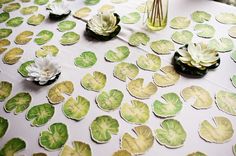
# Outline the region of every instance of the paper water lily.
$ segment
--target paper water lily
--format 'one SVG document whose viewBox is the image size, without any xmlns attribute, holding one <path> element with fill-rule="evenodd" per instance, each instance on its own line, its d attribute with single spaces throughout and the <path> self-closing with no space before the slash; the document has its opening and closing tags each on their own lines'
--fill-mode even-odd
<svg viewBox="0 0 236 156">
<path fill-rule="evenodd" d="M 52 82 L 58 78 L 61 72 L 60 69 L 61 67 L 51 58 L 53 57 L 48 56 L 46 57 L 35 58 L 34 63 L 33 63 L 29 66 L 26 67 L 27 72 L 28 70 L 28 75 L 27 80 L 31 81 L 35 81 L 36 82 L 40 85 L 46 85 L 47 83 Z"/>
<path fill-rule="evenodd" d="M 51 15 L 49 15 L 51 19 L 59 19 L 63 18 L 67 16 L 71 13 L 71 11 L 68 7 L 68 5 L 67 5 L 63 2 L 54 2 L 50 4 L 49 5 L 47 8 L 49 10 L 50 14 Z"/>
</svg>

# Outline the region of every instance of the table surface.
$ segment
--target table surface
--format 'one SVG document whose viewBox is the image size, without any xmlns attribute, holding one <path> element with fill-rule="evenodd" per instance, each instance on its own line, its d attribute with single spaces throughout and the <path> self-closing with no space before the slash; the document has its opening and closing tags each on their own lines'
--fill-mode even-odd
<svg viewBox="0 0 236 156">
<path fill-rule="evenodd" d="M 93 155 L 111 156 L 116 151 L 120 148 L 120 139 L 125 132 L 133 134 L 132 130 L 136 125 L 125 122 L 120 116 L 119 109 L 111 112 L 106 112 L 100 109 L 95 102 L 95 98 L 100 93 L 86 90 L 80 85 L 80 81 L 85 74 L 95 71 L 99 71 L 105 73 L 107 77 L 107 83 L 103 90 L 107 91 L 116 88 L 122 91 L 125 95 L 122 103 L 127 102 L 135 98 L 130 95 L 126 89 L 127 82 L 123 82 L 113 77 L 113 70 L 116 63 L 107 62 L 104 58 L 105 53 L 109 50 L 122 45 L 128 46 L 131 52 L 129 57 L 124 61 L 135 64 L 138 57 L 147 53 L 154 53 L 150 48 L 151 41 L 163 39 L 171 40 L 171 36 L 176 30 L 169 28 L 169 21 L 176 16 L 184 16 L 190 18 L 191 13 L 197 10 L 205 10 L 213 16 L 208 23 L 214 26 L 216 30 L 215 38 L 228 37 L 228 29 L 232 26 L 221 24 L 215 20 L 214 16 L 222 12 L 236 12 L 236 8 L 216 2 L 204 0 L 169 0 L 169 6 L 168 25 L 164 30 L 157 32 L 148 31 L 142 20 L 135 24 L 120 24 L 122 29 L 118 37 L 106 42 L 95 41 L 87 40 L 84 35 L 85 23 L 77 19 L 71 15 L 66 19 L 75 21 L 77 25 L 72 31 L 77 32 L 80 36 L 80 41 L 74 45 L 68 46 L 63 46 L 58 42 L 63 33 L 57 30 L 57 22 L 53 22 L 47 19 L 41 24 L 37 26 L 32 26 L 27 24 L 27 18 L 31 16 L 22 16 L 18 10 L 10 13 L 11 17 L 18 16 L 24 17 L 24 23 L 18 27 L 13 28 L 13 32 L 8 38 L 11 42 L 9 49 L 12 47 L 21 47 L 25 51 L 19 62 L 13 65 L 8 65 L 0 61 L 0 81 L 4 80 L 13 83 L 13 91 L 8 99 L 17 93 L 22 91 L 29 92 L 33 98 L 30 107 L 22 113 L 16 115 L 4 111 L 3 106 L 7 100 L 0 102 L 0 116 L 8 119 L 10 125 L 4 137 L 0 139 L 0 148 L 13 137 L 19 137 L 26 141 L 27 146 L 25 150 L 16 154 L 28 156 L 37 152 L 44 152 L 51 156 L 58 155 L 60 150 L 52 151 L 47 151 L 38 145 L 38 140 L 40 132 L 47 130 L 50 125 L 57 122 L 62 122 L 66 124 L 69 132 L 69 137 L 66 144 L 71 146 L 72 141 L 79 140 L 87 143 L 91 146 Z M 46 45 L 54 44 L 59 48 L 59 52 L 56 58 L 62 68 L 62 73 L 57 83 L 65 80 L 69 80 L 73 82 L 75 90 L 71 96 L 75 98 L 79 95 L 86 97 L 90 102 L 90 111 L 82 121 L 76 121 L 69 119 L 63 114 L 62 109 L 63 102 L 54 106 L 55 108 L 55 113 L 52 119 L 46 125 L 39 127 L 32 127 L 25 117 L 26 113 L 32 106 L 48 102 L 46 97 L 49 89 L 54 85 L 40 87 L 26 80 L 16 71 L 22 63 L 29 60 L 35 59 L 35 53 L 40 47 L 31 40 L 28 44 L 19 46 L 13 42 L 17 34 L 25 30 L 33 31 L 35 35 L 43 29 L 54 31 L 54 36 Z M 198 133 L 199 125 L 203 120 L 207 120 L 213 123 L 212 117 L 219 116 L 227 117 L 233 125 L 234 130 L 236 130 L 236 117 L 220 111 L 214 103 L 211 108 L 202 110 L 196 110 L 190 105 L 191 101 L 185 102 L 182 98 L 183 108 L 174 118 L 180 121 L 187 133 L 187 137 L 183 147 L 175 149 L 170 149 L 161 145 L 155 140 L 151 149 L 147 151 L 144 155 L 148 156 L 159 155 L 165 156 L 178 155 L 185 155 L 197 151 L 203 152 L 210 156 L 233 156 L 232 147 L 236 142 L 236 133 L 228 142 L 221 144 L 209 143 L 200 138 Z M 201 86 L 208 90 L 213 98 L 219 90 L 235 92 L 236 90 L 231 83 L 230 78 L 233 74 L 236 74 L 235 62 L 230 57 L 230 53 L 220 53 L 221 61 L 221 65 L 215 70 L 208 73 L 204 78 L 196 79 L 186 78 L 182 76 L 178 82 L 173 86 L 163 88 L 159 87 L 157 92 L 150 98 L 142 101 L 148 104 L 150 111 L 150 118 L 146 124 L 153 130 L 160 128 L 160 124 L 164 119 L 158 118 L 151 112 L 152 104 L 156 99 L 161 99 L 161 95 L 171 92 L 175 92 L 180 96 L 181 90 L 188 86 L 195 85 Z M 96 117 L 101 115 L 109 115 L 118 120 L 120 127 L 117 135 L 112 135 L 112 139 L 108 143 L 102 144 L 98 144 L 93 141 L 90 136 L 89 126 Z M 116 12 L 121 16 L 133 11 L 144 1 L 128 0 L 128 2 L 120 4 L 114 4 L 107 0 L 103 0 L 95 6 L 88 6 L 93 10 L 86 19 L 97 13 L 97 11 L 102 5 L 107 4 L 115 6 Z M 86 69 L 79 68 L 74 65 L 74 58 L 78 56 L 85 51 L 92 51 L 96 54 L 98 61 L 93 67 Z M 150 36 L 150 41 L 147 46 L 131 47 L 127 42 L 131 34 L 138 31 L 145 32 Z M 85 6 L 82 0 L 67 1 L 73 13 L 80 8 Z M 140 69 L 137 77 L 144 78 L 146 82 L 152 81 L 153 72 L 145 71 Z M 193 42 L 208 42 L 209 39 L 198 38 L 193 28 L 196 23 L 192 21 L 188 29 L 194 33 Z M 169 55 L 161 55 L 162 62 L 161 66 L 163 67 L 170 64 L 173 53 Z M 45 10 L 46 5 L 40 6 L 38 12 L 47 16 L 49 12 Z M 26 3 L 22 3 L 21 7 L 33 5 L 33 1 Z M 178 49 L 181 45 L 175 44 L 175 49 Z M 1 23 L 0 27 L 6 27 L 5 23 Z M 236 39 L 231 38 L 236 46 Z M 70 97 L 66 95 L 66 100 Z M 1 57 L 5 56 L 2 53 Z"/>
</svg>

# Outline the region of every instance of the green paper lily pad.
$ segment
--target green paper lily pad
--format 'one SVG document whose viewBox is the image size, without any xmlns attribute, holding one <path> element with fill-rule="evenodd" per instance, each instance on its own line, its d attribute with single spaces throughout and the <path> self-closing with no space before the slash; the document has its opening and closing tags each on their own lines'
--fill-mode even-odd
<svg viewBox="0 0 236 156">
<path fill-rule="evenodd" d="M 158 86 L 163 87 L 171 86 L 177 83 L 177 82 L 180 78 L 180 75 L 176 72 L 172 66 L 166 66 L 162 68 L 161 69 L 162 73 L 161 74 L 157 73 L 156 72 L 153 76 L 154 83 Z"/>
<path fill-rule="evenodd" d="M 22 32 L 16 36 L 15 41 L 16 44 L 23 45 L 27 44 L 30 40 L 31 41 L 32 38 L 30 37 L 32 37 L 34 33 L 31 31 L 24 31 Z"/>
<path fill-rule="evenodd" d="M 40 5 L 44 5 L 48 3 L 50 1 L 48 0 L 34 0 L 34 4 Z"/>
<path fill-rule="evenodd" d="M 210 38 L 214 37 L 215 31 L 216 31 L 214 27 L 208 24 L 197 24 L 196 26 L 195 24 L 194 30 L 197 31 L 197 35 L 200 37 L 206 38 Z"/>
<path fill-rule="evenodd" d="M 209 41 L 208 47 L 212 49 L 214 49 L 219 52 L 228 52 L 232 50 L 233 50 L 234 46 L 234 45 L 233 41 L 229 38 L 221 38 L 218 40 L 214 39 Z"/>
<path fill-rule="evenodd" d="M 203 88 L 199 86 L 193 86 L 195 85 L 188 87 L 187 87 L 182 90 L 181 95 L 185 101 L 190 100 L 188 99 L 194 98 L 195 100 L 193 104 L 192 105 L 194 108 L 199 109 L 206 109 L 211 107 L 213 103 L 213 100 L 209 92 Z"/>
<path fill-rule="evenodd" d="M 230 139 L 233 135 L 234 131 L 231 123 L 230 120 L 224 117 L 217 116 L 219 117 L 213 117 L 214 123 L 213 127 L 207 120 L 204 120 L 200 125 L 199 134 L 201 138 L 209 142 L 211 142 L 221 144 L 226 142 L 230 140 Z"/>
<path fill-rule="evenodd" d="M 59 50 L 55 45 L 45 45 L 43 46 L 38 50 L 35 52 L 36 57 L 46 57 L 47 55 L 56 56 L 58 54 Z"/>
<path fill-rule="evenodd" d="M 129 1 L 127 0 L 111 0 L 112 3 L 119 4 Z"/>
<path fill-rule="evenodd" d="M 145 45 L 149 42 L 150 39 L 147 34 L 146 34 L 142 32 L 136 32 L 132 34 L 129 39 L 129 44 L 132 46 L 139 46 L 140 44 Z"/>
<path fill-rule="evenodd" d="M 13 138 L 9 140 L 3 147 L 0 151 L 0 155 L 3 156 L 13 156 L 18 152 L 26 148 L 26 144 L 25 141 L 19 138 Z"/>
<path fill-rule="evenodd" d="M 4 5 L 3 11 L 7 12 L 11 12 L 17 10 L 21 7 L 20 3 L 11 3 L 9 4 L 5 6 Z"/>
<path fill-rule="evenodd" d="M 192 13 L 191 16 L 192 20 L 198 23 L 202 23 L 206 21 L 209 21 L 211 19 L 211 15 L 208 13 L 204 11 L 196 11 Z"/>
<path fill-rule="evenodd" d="M 97 92 L 104 88 L 107 80 L 106 75 L 100 72 L 96 71 L 92 73 L 94 74 L 93 75 L 89 74 L 89 73 L 84 76 L 81 81 L 81 85 L 86 89 L 90 91 L 94 91 Z"/>
<path fill-rule="evenodd" d="M 136 100 L 132 100 L 131 103 L 132 104 L 126 103 L 125 103 L 121 106 L 120 113 L 121 117 L 126 121 L 130 123 L 139 124 L 143 124 L 147 122 L 150 116 L 150 113 L 148 105 L 140 101 Z"/>
<path fill-rule="evenodd" d="M 183 17 L 179 16 L 174 18 L 170 21 L 170 27 L 176 29 L 185 29 L 186 28 L 190 25 L 191 21 L 186 17 Z"/>
<path fill-rule="evenodd" d="M 51 104 L 45 103 L 43 104 L 37 105 L 32 107 L 28 112 L 26 116 L 26 119 L 30 121 L 30 120 L 32 121 L 31 125 L 34 126 L 42 126 L 44 125 L 53 117 L 55 109 Z"/>
<path fill-rule="evenodd" d="M 57 104 L 64 101 L 65 98 L 64 98 L 62 94 L 70 95 L 72 94 L 74 90 L 74 86 L 72 82 L 70 81 L 63 81 L 61 82 L 56 84 L 51 88 L 50 89 L 48 93 L 48 99 L 51 104 Z"/>
<path fill-rule="evenodd" d="M 91 67 L 97 62 L 97 58 L 94 52 L 88 51 L 86 51 L 82 53 L 81 54 L 78 58 L 77 56 L 74 61 L 76 66 L 83 68 L 87 68 Z"/>
<path fill-rule="evenodd" d="M 79 19 L 82 18 L 87 17 L 92 10 L 88 7 L 85 7 L 81 8 L 74 13 L 73 16 L 74 17 Z"/>
<path fill-rule="evenodd" d="M 80 141 L 73 141 L 72 146 L 73 144 L 73 148 L 69 147 L 71 146 L 65 145 L 60 153 L 60 156 L 92 156 L 92 151 L 90 147 L 90 145 Z"/>
<path fill-rule="evenodd" d="M 6 25 L 10 27 L 16 27 L 22 24 L 24 19 L 23 17 L 15 17 L 13 18 L 12 18 L 6 22 Z"/>
<path fill-rule="evenodd" d="M 128 133 L 126 133 L 122 136 L 121 141 L 121 149 L 127 150 L 129 152 L 135 155 L 142 154 L 143 154 L 150 149 L 153 145 L 154 141 L 154 137 L 152 133 L 152 131 L 149 127 L 145 125 L 140 125 L 142 126 L 138 126 L 133 129 L 134 133 L 138 136 L 134 137 L 132 136 Z"/>
<path fill-rule="evenodd" d="M 10 82 L 4 81 L 0 81 L 0 102 L 4 101 L 11 93 L 12 89 L 12 84 Z"/>
<path fill-rule="evenodd" d="M 12 29 L 5 28 L 1 28 L 0 31 L 0 39 L 8 37 L 12 32 Z"/>
<path fill-rule="evenodd" d="M 179 44 L 183 45 L 188 43 L 191 42 L 191 41 L 193 37 L 193 33 L 187 30 L 182 30 L 184 31 L 177 31 L 173 33 L 172 37 L 171 37 L 173 41 Z"/>
<path fill-rule="evenodd" d="M 60 149 L 66 142 L 68 138 L 68 134 L 67 127 L 64 123 L 55 123 L 51 125 L 50 126 L 48 130 L 49 131 L 42 131 L 40 134 L 39 139 L 39 143 L 41 146 L 47 150 L 53 150 Z"/>
<path fill-rule="evenodd" d="M 113 73 L 115 77 L 122 81 L 126 81 L 127 77 L 130 79 L 133 79 L 138 75 L 139 71 L 138 67 L 134 64 L 130 63 L 122 62 L 118 64 L 117 64 L 114 69 Z"/>
<path fill-rule="evenodd" d="M 101 1 L 99 0 L 84 0 L 84 3 L 87 5 L 95 5 Z"/>
<path fill-rule="evenodd" d="M 76 26 L 76 22 L 67 20 L 63 21 L 58 24 L 58 30 L 62 32 L 66 31 L 71 30 Z"/>
<path fill-rule="evenodd" d="M 17 48 L 13 48 L 11 49 L 7 52 L 6 53 L 3 58 L 3 62 L 6 64 L 12 65 L 18 62 L 22 55 L 23 55 L 24 51 L 23 49 L 19 48 L 15 47 Z"/>
<path fill-rule="evenodd" d="M 0 0 L 0 4 L 6 4 L 14 1 L 15 0 Z"/>
<path fill-rule="evenodd" d="M 11 44 L 9 40 L 7 39 L 1 39 L 0 42 L 0 54 L 1 54 L 5 51 L 8 49 L 4 47 L 6 46 L 9 46 Z"/>
<path fill-rule="evenodd" d="M 100 109 L 101 108 L 102 110 L 109 111 L 114 110 L 118 108 L 120 106 L 123 99 L 124 95 L 121 91 L 116 89 L 113 89 L 108 92 L 108 93 L 104 91 L 102 92 L 96 97 L 96 101 Z"/>
<path fill-rule="evenodd" d="M 24 77 L 28 77 L 28 72 L 26 68 L 35 62 L 31 60 L 31 61 L 24 62 L 23 65 L 22 63 L 18 69 L 18 72 Z"/>
<path fill-rule="evenodd" d="M 96 142 L 100 143 L 104 143 L 108 142 L 111 138 L 112 137 L 111 134 L 116 135 L 118 133 L 119 129 L 119 125 L 118 121 L 110 116 L 105 115 L 97 117 L 96 117 L 95 121 L 94 119 L 90 126 L 90 131 L 92 139 Z"/>
<path fill-rule="evenodd" d="M 228 31 L 229 36 L 233 38 L 236 38 L 236 26 L 232 26 Z"/>
<path fill-rule="evenodd" d="M 182 105 L 182 103 L 179 97 L 176 93 L 169 93 L 162 95 L 162 97 L 165 101 L 165 103 L 160 102 L 162 101 L 156 100 L 153 104 L 153 110 L 154 114 L 158 116 L 159 117 L 170 117 L 174 116 L 179 112 L 181 111 L 183 103 Z"/>
<path fill-rule="evenodd" d="M 230 78 L 232 83 L 235 88 L 236 86 L 236 75 L 234 75 Z"/>
<path fill-rule="evenodd" d="M 10 14 L 7 12 L 4 12 L 0 13 L 0 23 L 2 23 L 6 21 L 10 18 Z"/>
<path fill-rule="evenodd" d="M 20 0 L 21 2 L 26 3 L 32 1 L 30 0 Z"/>
<path fill-rule="evenodd" d="M 168 40 L 160 40 L 152 42 L 150 46 L 153 51 L 158 54 L 170 54 L 170 52 L 175 50 L 175 48 L 174 43 Z"/>
<path fill-rule="evenodd" d="M 0 116 L 0 138 L 2 138 L 5 134 L 7 130 L 9 125 L 8 120 Z"/>
<path fill-rule="evenodd" d="M 182 126 L 180 122 L 174 119 L 165 119 L 161 124 L 161 126 L 162 128 L 156 130 L 155 133 L 156 136 L 155 136 L 157 140 L 160 144 L 165 146 L 169 148 L 177 148 L 182 147 L 185 141 L 187 136 L 186 132 Z"/>
<path fill-rule="evenodd" d="M 197 152 L 199 151 L 186 155 L 189 156 L 207 156 L 207 155 L 201 152 Z"/>
<path fill-rule="evenodd" d="M 128 57 L 130 53 L 129 48 L 126 46 L 118 46 L 120 47 L 116 47 L 116 51 L 111 50 L 107 51 L 105 55 L 105 59 L 111 62 L 118 62 L 122 61 Z"/>
<path fill-rule="evenodd" d="M 161 64 L 161 60 L 159 56 L 152 54 L 146 54 L 146 56 L 143 56 L 143 55 L 138 58 L 137 62 L 136 62 L 139 67 L 144 70 L 152 71 L 156 71 L 160 69 Z"/>
<path fill-rule="evenodd" d="M 36 26 L 40 24 L 45 20 L 45 16 L 41 14 L 36 14 L 38 15 L 32 15 L 32 16 L 28 18 L 27 23 L 30 25 Z"/>
<path fill-rule="evenodd" d="M 8 100 L 4 106 L 5 111 L 8 112 L 12 112 L 14 109 L 14 114 L 16 115 L 23 112 L 24 111 L 28 108 L 30 104 L 32 99 L 30 94 L 25 92 L 21 92 L 15 95 L 15 96 Z"/>
<path fill-rule="evenodd" d="M 221 23 L 226 24 L 236 24 L 236 14 L 227 12 L 223 12 L 221 13 L 216 16 L 216 20 Z"/>
<path fill-rule="evenodd" d="M 130 153 L 126 150 L 119 150 L 115 152 L 115 154 L 114 152 L 112 156 L 132 156 L 131 153 Z"/>
<path fill-rule="evenodd" d="M 107 4 L 104 4 L 104 5 L 100 7 L 99 12 L 114 12 L 115 11 L 115 7 L 111 5 Z"/>
<path fill-rule="evenodd" d="M 23 7 L 20 11 L 21 14 L 24 15 L 29 15 L 34 13 L 38 11 L 38 6 L 29 6 L 27 7 Z"/>
<path fill-rule="evenodd" d="M 138 78 L 134 80 L 132 80 L 128 83 L 127 88 L 128 92 L 133 96 L 139 99 L 147 99 L 149 98 L 156 93 L 157 89 L 157 87 L 153 84 L 155 83 L 149 82 L 145 87 L 143 83 L 144 83 L 144 79 L 142 78 Z"/>
<path fill-rule="evenodd" d="M 74 120 L 78 121 L 84 118 L 87 114 L 89 110 L 90 106 L 90 102 L 85 98 L 81 96 L 78 96 L 76 99 L 76 101 L 74 98 L 70 97 L 63 106 L 63 111 L 66 117 L 67 117 Z"/>
<path fill-rule="evenodd" d="M 228 114 L 236 116 L 236 93 L 223 91 L 219 91 L 219 93 L 218 91 L 215 97 L 216 99 L 216 103 L 218 107 L 218 108 L 224 112 L 228 113 Z"/>
<path fill-rule="evenodd" d="M 231 58 L 235 63 L 236 61 L 236 50 L 234 52 L 233 50 L 231 54 Z"/>
<path fill-rule="evenodd" d="M 133 24 L 137 23 L 140 19 L 141 17 L 139 13 L 137 12 L 132 12 L 126 15 L 121 17 L 121 22 L 125 24 Z"/>
<path fill-rule="evenodd" d="M 233 154 L 236 156 L 236 143 L 233 147 Z"/>
<path fill-rule="evenodd" d="M 60 40 L 60 43 L 63 45 L 72 45 L 78 42 L 80 38 L 80 35 L 74 32 L 67 32 L 63 34 Z"/>
<path fill-rule="evenodd" d="M 51 39 L 53 36 L 53 32 L 47 30 L 44 30 L 40 31 L 37 35 L 38 38 L 35 38 L 34 41 L 36 44 L 41 45 L 45 44 L 46 43 L 50 40 L 51 40 Z"/>
</svg>

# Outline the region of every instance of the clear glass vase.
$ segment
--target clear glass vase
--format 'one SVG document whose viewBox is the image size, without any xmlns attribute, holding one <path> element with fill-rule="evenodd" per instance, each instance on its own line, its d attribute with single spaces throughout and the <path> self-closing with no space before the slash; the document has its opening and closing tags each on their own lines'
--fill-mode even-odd
<svg viewBox="0 0 236 156">
<path fill-rule="evenodd" d="M 157 31 L 161 30 L 165 28 L 167 24 L 168 10 L 168 0 L 147 0 L 146 5 L 146 9 L 147 15 L 146 24 L 148 28 L 152 30 Z"/>
</svg>

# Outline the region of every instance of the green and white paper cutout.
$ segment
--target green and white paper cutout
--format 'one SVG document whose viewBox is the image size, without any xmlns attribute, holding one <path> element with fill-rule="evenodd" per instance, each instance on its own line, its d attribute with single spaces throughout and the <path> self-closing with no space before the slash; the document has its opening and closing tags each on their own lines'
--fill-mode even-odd
<svg viewBox="0 0 236 156">
<path fill-rule="evenodd" d="M 132 156 L 132 154 L 126 150 L 119 150 L 115 152 L 114 152 L 112 156 Z"/>
<path fill-rule="evenodd" d="M 187 30 L 182 30 L 184 31 L 177 31 L 173 33 L 171 38 L 172 38 L 173 41 L 179 44 L 183 45 L 188 43 L 191 42 L 191 41 L 193 37 L 193 33 Z"/>
<path fill-rule="evenodd" d="M 160 69 L 161 63 L 161 59 L 158 55 L 152 54 L 146 54 L 146 56 L 143 55 L 139 57 L 137 61 L 136 62 L 138 66 L 139 67 L 144 70 L 152 71 L 154 72 Z"/>
<path fill-rule="evenodd" d="M 231 58 L 235 63 L 236 61 L 236 50 L 235 50 L 234 51 L 233 50 L 231 54 Z"/>
<path fill-rule="evenodd" d="M 236 75 L 234 75 L 230 78 L 232 83 L 235 88 L 236 86 Z"/>
<path fill-rule="evenodd" d="M 134 64 L 130 63 L 122 62 L 118 64 L 117 64 L 114 69 L 113 73 L 115 77 L 122 81 L 126 81 L 128 76 L 129 79 L 133 79 L 138 75 L 139 71 L 138 67 Z"/>
<path fill-rule="evenodd" d="M 30 40 L 31 42 L 32 37 L 34 33 L 31 31 L 24 31 L 22 32 L 16 36 L 15 41 L 16 44 L 23 45 L 27 44 Z"/>
<path fill-rule="evenodd" d="M 130 12 L 132 13 L 128 13 L 127 15 L 121 17 L 121 22 L 125 24 L 133 24 L 137 23 L 140 19 L 141 17 L 139 13 L 137 12 Z"/>
<path fill-rule="evenodd" d="M 233 41 L 229 38 L 222 38 L 224 37 L 220 38 L 219 40 L 213 39 L 209 41 L 208 46 L 209 48 L 214 49 L 219 52 L 223 52 L 222 53 L 231 51 L 232 49 L 233 51 L 234 45 Z"/>
<path fill-rule="evenodd" d="M 20 3 L 11 3 L 3 7 L 3 11 L 7 12 L 11 12 L 17 10 L 21 7 Z"/>
<path fill-rule="evenodd" d="M 65 145 L 61 151 L 60 154 L 60 156 L 77 156 L 75 155 L 82 156 L 92 156 L 92 151 L 89 144 L 79 141 L 73 141 L 72 143 L 73 147 L 68 146 L 70 145 Z"/>
<path fill-rule="evenodd" d="M 52 32 L 48 30 L 44 30 L 40 31 L 36 36 L 38 37 L 34 39 L 34 42 L 39 45 L 42 45 L 46 43 L 51 40 L 53 36 L 53 32 Z"/>
<path fill-rule="evenodd" d="M 115 12 L 115 7 L 111 5 L 107 4 L 104 4 L 104 5 L 100 7 L 99 12 Z"/>
<path fill-rule="evenodd" d="M 119 46 L 115 48 L 115 51 L 111 50 L 107 51 L 105 55 L 105 59 L 111 62 L 118 62 L 122 61 L 128 57 L 130 53 L 129 48 L 126 46 Z"/>
<path fill-rule="evenodd" d="M 82 53 L 81 54 L 80 56 L 75 58 L 74 61 L 75 65 L 81 68 L 89 68 L 93 66 L 97 62 L 97 58 L 94 52 L 90 51 L 86 51 Z"/>
<path fill-rule="evenodd" d="M 63 34 L 60 40 L 60 43 L 63 45 L 72 45 L 78 42 L 80 38 L 80 35 L 74 32 L 67 32 Z"/>
<path fill-rule="evenodd" d="M 136 32 L 132 34 L 129 38 L 129 44 L 132 46 L 139 46 L 140 44 L 144 45 L 148 45 L 146 44 L 148 43 L 150 39 L 148 35 L 142 32 Z"/>
<path fill-rule="evenodd" d="M 3 156 L 13 156 L 18 152 L 24 150 L 26 148 L 26 144 L 25 141 L 19 138 L 13 138 L 11 139 L 4 145 L 0 151 L 0 155 Z"/>
<path fill-rule="evenodd" d="M 207 155 L 201 152 L 198 151 L 187 155 L 188 156 L 207 156 Z"/>
<path fill-rule="evenodd" d="M 50 1 L 48 0 L 34 0 L 34 4 L 40 5 L 44 5 L 48 3 Z"/>
<path fill-rule="evenodd" d="M 28 77 L 28 70 L 26 68 L 35 62 L 32 60 L 28 61 L 27 61 L 20 65 L 19 69 L 18 67 L 18 72 L 24 77 Z"/>
<path fill-rule="evenodd" d="M 0 13 L 0 23 L 2 23 L 6 21 L 10 18 L 10 14 L 7 12 L 4 12 Z"/>
<path fill-rule="evenodd" d="M 185 29 L 186 28 L 190 25 L 191 21 L 186 17 L 183 17 L 179 16 L 174 18 L 170 21 L 170 27 L 176 29 Z"/>
<path fill-rule="evenodd" d="M 33 6 L 23 7 L 20 11 L 20 13 L 23 15 L 29 15 L 34 13 L 38 11 L 38 6 L 35 6 L 31 5 Z"/>
<path fill-rule="evenodd" d="M 160 40 L 152 42 L 150 46 L 153 51 L 158 54 L 170 54 L 170 52 L 175 50 L 175 48 L 174 43 L 168 40 Z"/>
<path fill-rule="evenodd" d="M 12 83 L 11 83 L 7 81 L 0 81 L 0 102 L 4 101 L 8 96 L 9 98 L 10 93 L 11 95 L 12 87 Z"/>
<path fill-rule="evenodd" d="M 0 4 L 6 4 L 14 1 L 15 0 L 0 0 Z"/>
<path fill-rule="evenodd" d="M 56 56 L 58 54 L 59 50 L 55 45 L 45 45 L 43 46 L 38 50 L 35 52 L 36 57 L 46 57 L 47 55 Z"/>
<path fill-rule="evenodd" d="M 14 48 L 13 48 L 6 52 L 3 58 L 3 62 L 6 64 L 12 65 L 18 62 L 22 55 L 23 55 L 24 51 L 23 49 L 16 47 Z"/>
<path fill-rule="evenodd" d="M 197 31 L 197 35 L 200 37 L 206 38 L 210 38 L 214 37 L 215 31 L 216 31 L 214 27 L 208 24 L 196 24 L 194 28 L 195 31 Z"/>
<path fill-rule="evenodd" d="M 233 146 L 233 154 L 236 156 L 236 144 L 234 145 Z"/>
<path fill-rule="evenodd" d="M 218 22 L 225 24 L 236 24 L 236 14 L 228 12 L 223 12 L 217 15 L 215 16 L 217 17 L 215 17 Z"/>
<path fill-rule="evenodd" d="M 5 134 L 7 130 L 9 125 L 8 120 L 0 116 L 0 138 L 2 138 Z"/>
<path fill-rule="evenodd" d="M 0 31 L 0 39 L 5 38 L 6 38 L 12 33 L 12 29 L 5 28 L 1 28 Z"/>
<path fill-rule="evenodd" d="M 228 31 L 229 36 L 233 38 L 236 38 L 236 26 L 232 26 Z"/>
<path fill-rule="evenodd" d="M 68 20 L 64 20 L 66 21 L 60 21 L 62 22 L 58 23 L 58 28 L 57 29 L 61 32 L 63 32 L 71 30 L 76 26 L 76 22 Z"/>
<path fill-rule="evenodd" d="M 204 11 L 196 11 L 192 13 L 191 16 L 192 20 L 198 23 L 204 23 L 205 21 L 209 21 L 211 19 L 211 15 L 208 13 Z"/>
<path fill-rule="evenodd" d="M 45 20 L 45 16 L 41 14 L 35 14 L 37 15 L 32 15 L 32 16 L 28 18 L 27 23 L 30 25 L 36 26 L 40 24 Z"/>
<path fill-rule="evenodd" d="M 92 10 L 88 7 L 85 7 L 81 8 L 74 13 L 73 16 L 74 17 L 79 19 L 82 18 L 87 17 Z"/>
<path fill-rule="evenodd" d="M 127 2 L 129 0 L 110 0 L 112 3 L 119 4 Z"/>
<path fill-rule="evenodd" d="M 95 5 L 101 1 L 99 0 L 84 0 L 84 3 L 87 5 Z"/>
<path fill-rule="evenodd" d="M 6 22 L 6 26 L 11 27 L 15 27 L 20 26 L 23 22 L 24 18 L 22 17 L 16 17 L 12 18 Z"/>
<path fill-rule="evenodd" d="M 1 54 L 8 49 L 5 47 L 8 46 L 12 43 L 7 39 L 1 39 L 0 42 L 0 54 Z"/>
</svg>

